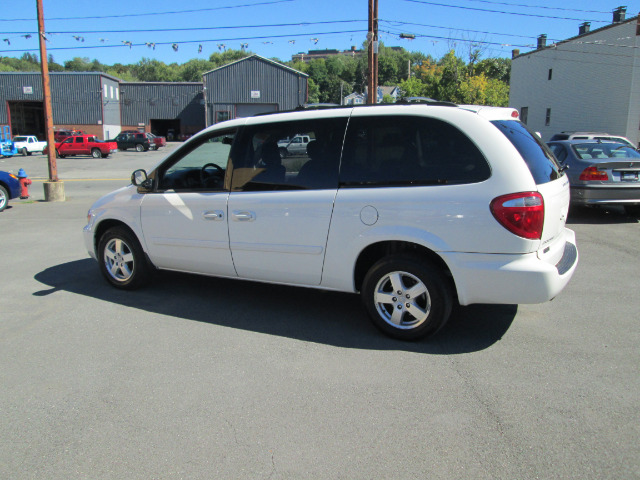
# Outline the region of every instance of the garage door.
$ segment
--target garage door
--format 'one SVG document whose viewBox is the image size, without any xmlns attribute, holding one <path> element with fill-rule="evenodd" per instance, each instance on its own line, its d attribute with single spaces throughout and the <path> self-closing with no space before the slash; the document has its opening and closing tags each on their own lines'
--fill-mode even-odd
<svg viewBox="0 0 640 480">
<path fill-rule="evenodd" d="M 255 115 L 260 113 L 275 112 L 278 110 L 277 104 L 240 104 L 236 106 L 236 118 L 247 117 Z"/>
</svg>

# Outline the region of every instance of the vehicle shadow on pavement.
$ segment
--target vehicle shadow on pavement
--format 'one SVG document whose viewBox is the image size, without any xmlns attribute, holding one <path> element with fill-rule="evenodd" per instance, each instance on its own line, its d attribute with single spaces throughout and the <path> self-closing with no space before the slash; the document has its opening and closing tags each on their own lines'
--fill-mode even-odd
<svg viewBox="0 0 640 480">
<path fill-rule="evenodd" d="M 638 218 L 627 214 L 622 207 L 615 206 L 599 207 L 571 206 L 566 224 L 602 225 L 613 224 L 638 223 Z"/>
<path fill-rule="evenodd" d="M 517 312 L 517 305 L 475 305 L 456 309 L 448 323 L 434 338 L 413 342 L 403 342 L 386 337 L 373 326 L 363 309 L 358 295 L 268 284 L 166 272 L 158 273 L 150 286 L 133 292 L 114 289 L 101 277 L 96 262 L 88 258 L 52 266 L 35 275 L 35 279 L 48 287 L 32 294 L 36 296 L 45 296 L 65 291 L 148 312 L 190 320 L 347 348 L 382 350 L 398 350 L 439 355 L 467 353 L 486 349 L 500 340 L 509 328 Z"/>
</svg>

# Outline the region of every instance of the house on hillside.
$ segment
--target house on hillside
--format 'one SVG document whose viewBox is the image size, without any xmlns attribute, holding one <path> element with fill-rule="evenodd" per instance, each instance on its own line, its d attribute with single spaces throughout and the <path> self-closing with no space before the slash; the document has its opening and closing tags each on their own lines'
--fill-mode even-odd
<svg viewBox="0 0 640 480">
<path fill-rule="evenodd" d="M 591 31 L 590 23 L 586 22 L 580 25 L 577 36 L 552 44 L 547 44 L 546 34 L 539 36 L 536 50 L 522 54 L 514 49 L 512 62 L 509 105 L 519 110 L 523 121 L 533 130 L 540 132 L 546 142 L 553 134 L 565 131 L 596 131 L 625 136 L 637 145 L 640 136 L 640 17 L 626 18 L 626 7 L 619 7 L 613 13 L 613 23 Z"/>
<path fill-rule="evenodd" d="M 378 86 L 377 93 L 376 103 L 382 103 L 385 95 L 392 97 L 394 104 L 400 96 L 400 89 L 396 86 Z M 367 103 L 368 91 L 365 87 L 365 93 L 359 93 L 355 92 L 348 95 L 343 98 L 343 105 L 359 105 Z"/>
</svg>

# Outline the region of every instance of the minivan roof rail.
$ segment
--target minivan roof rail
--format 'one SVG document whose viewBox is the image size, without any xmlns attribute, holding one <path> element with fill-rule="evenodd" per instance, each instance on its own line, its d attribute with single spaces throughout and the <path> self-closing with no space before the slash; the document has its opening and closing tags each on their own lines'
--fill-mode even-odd
<svg viewBox="0 0 640 480">
<path fill-rule="evenodd" d="M 433 105 L 440 106 L 451 106 L 455 107 L 459 105 L 452 102 L 442 101 L 437 100 L 427 97 L 400 97 L 396 102 L 396 104 L 416 104 L 414 103 L 423 104 Z"/>
</svg>

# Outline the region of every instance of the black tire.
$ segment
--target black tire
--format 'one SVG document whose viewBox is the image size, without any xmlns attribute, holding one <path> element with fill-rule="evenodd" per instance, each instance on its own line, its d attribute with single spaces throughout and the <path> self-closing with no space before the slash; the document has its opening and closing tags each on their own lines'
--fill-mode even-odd
<svg viewBox="0 0 640 480">
<path fill-rule="evenodd" d="M 135 148 L 137 152 L 141 152 L 145 150 L 145 149 L 144 145 L 140 144 L 137 144 L 135 147 Z"/>
<path fill-rule="evenodd" d="M 98 244 L 97 256 L 101 272 L 108 282 L 115 287 L 124 290 L 134 290 L 147 284 L 151 276 L 151 270 L 143 250 L 137 238 L 127 229 L 123 227 L 112 227 L 102 235 Z"/>
<path fill-rule="evenodd" d="M 626 214 L 630 216 L 636 217 L 640 217 L 640 205 L 625 205 L 624 208 Z"/>
<path fill-rule="evenodd" d="M 374 325 L 387 335 L 402 340 L 415 340 L 435 334 L 446 324 L 452 309 L 452 293 L 448 282 L 440 270 L 431 264 L 415 256 L 400 254 L 384 258 L 374 264 L 365 276 L 361 292 L 362 301 Z"/>
<path fill-rule="evenodd" d="M 28 151 L 27 150 L 27 155 L 30 156 L 32 155 L 32 152 Z"/>
<path fill-rule="evenodd" d="M 286 148 L 282 147 L 278 149 L 281 159 L 283 159 L 287 157 L 288 156 L 288 152 Z"/>
<path fill-rule="evenodd" d="M 9 195 L 7 191 L 3 185 L 0 185 L 0 212 L 1 212 L 7 208 L 9 200 Z"/>
<path fill-rule="evenodd" d="M 97 159 L 101 158 L 102 154 L 100 150 L 98 148 L 94 148 L 91 150 L 91 154 L 93 158 Z"/>
<path fill-rule="evenodd" d="M 61 158 L 61 157 L 58 150 L 56 148 L 55 154 L 56 158 Z"/>
<path fill-rule="evenodd" d="M 23 147 L 20 151 L 21 155 L 23 156 L 27 156 L 28 152 L 26 147 Z"/>
</svg>

